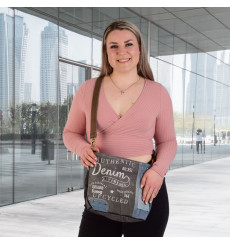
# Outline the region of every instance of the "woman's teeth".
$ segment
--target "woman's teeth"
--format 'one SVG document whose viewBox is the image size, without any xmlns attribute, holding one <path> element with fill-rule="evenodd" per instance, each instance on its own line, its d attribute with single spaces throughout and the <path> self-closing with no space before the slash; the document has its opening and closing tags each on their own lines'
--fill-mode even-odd
<svg viewBox="0 0 230 245">
<path fill-rule="evenodd" d="M 131 59 L 122 59 L 117 61 L 119 61 L 119 62 L 123 63 L 129 61 Z"/>
</svg>

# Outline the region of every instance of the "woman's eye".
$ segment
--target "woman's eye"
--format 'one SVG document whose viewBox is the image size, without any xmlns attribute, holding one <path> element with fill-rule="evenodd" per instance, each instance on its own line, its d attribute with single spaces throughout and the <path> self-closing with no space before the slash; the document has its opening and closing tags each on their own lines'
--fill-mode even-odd
<svg viewBox="0 0 230 245">
<path fill-rule="evenodd" d="M 119 47 L 116 45 L 114 45 L 110 47 L 111 49 Z M 127 43 L 126 46 L 132 46 L 134 44 L 130 43 Z"/>
</svg>

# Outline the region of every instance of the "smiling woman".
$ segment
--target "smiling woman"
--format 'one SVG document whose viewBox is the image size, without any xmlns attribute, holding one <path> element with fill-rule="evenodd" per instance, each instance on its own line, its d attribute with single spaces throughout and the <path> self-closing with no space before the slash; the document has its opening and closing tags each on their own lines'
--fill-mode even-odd
<svg viewBox="0 0 230 245">
<path fill-rule="evenodd" d="M 173 121 L 172 102 L 166 89 L 160 84 L 154 81 L 153 75 L 147 58 L 143 38 L 138 28 L 129 21 L 119 20 L 110 24 L 104 32 L 102 46 L 102 64 L 100 76 L 101 88 L 98 99 L 97 118 L 97 145 L 90 146 L 90 128 L 92 99 L 95 85 L 98 80 L 94 78 L 86 81 L 78 90 L 74 98 L 63 134 L 64 142 L 67 148 L 81 156 L 81 161 L 84 167 L 94 167 L 94 174 L 100 172 L 99 166 L 96 162 L 96 151 L 110 155 L 124 158 L 142 163 L 146 166 L 151 163 L 153 148 L 153 137 L 156 143 L 157 161 L 145 173 L 141 180 L 142 189 L 140 189 L 143 205 L 153 203 L 148 217 L 141 225 L 123 222 L 112 221 L 107 218 L 90 212 L 87 208 L 84 210 L 79 232 L 79 236 L 122 236 L 163 236 L 168 220 L 168 197 L 164 178 L 175 156 L 177 146 Z M 117 176 L 123 176 L 123 168 L 121 172 L 110 172 L 102 168 L 102 174 Z M 118 181 L 120 188 L 126 186 Z M 113 195 L 115 197 L 117 191 L 115 187 Z M 88 141 L 85 140 L 85 132 L 87 136 Z M 96 230 L 97 225 L 102 229 Z M 87 194 L 87 183 L 85 189 Z"/>
<path fill-rule="evenodd" d="M 125 89 L 124 86 L 131 85 L 135 79 L 133 77 L 134 75 L 138 76 L 137 71 L 137 65 L 139 61 L 140 53 L 138 42 L 135 36 L 131 31 L 127 30 L 115 30 L 110 32 L 107 38 L 106 44 L 107 50 L 106 48 L 109 63 L 113 69 L 113 77 L 116 82 L 117 79 L 117 86 Z M 120 75 L 126 76 L 124 78 L 125 82 L 120 79 Z M 130 84 L 127 84 L 129 80 Z"/>
</svg>

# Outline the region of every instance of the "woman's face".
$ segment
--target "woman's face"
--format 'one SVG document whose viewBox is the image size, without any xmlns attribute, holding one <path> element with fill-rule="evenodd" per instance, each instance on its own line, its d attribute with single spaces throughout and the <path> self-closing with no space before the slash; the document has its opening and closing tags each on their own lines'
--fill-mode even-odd
<svg viewBox="0 0 230 245">
<path fill-rule="evenodd" d="M 137 72 L 137 65 L 139 61 L 140 56 L 140 52 L 138 42 L 135 36 L 131 31 L 127 30 L 114 30 L 108 34 L 106 42 L 106 50 L 108 57 L 108 61 L 114 71 L 121 72 L 123 72 L 121 73 L 133 71 Z"/>
</svg>

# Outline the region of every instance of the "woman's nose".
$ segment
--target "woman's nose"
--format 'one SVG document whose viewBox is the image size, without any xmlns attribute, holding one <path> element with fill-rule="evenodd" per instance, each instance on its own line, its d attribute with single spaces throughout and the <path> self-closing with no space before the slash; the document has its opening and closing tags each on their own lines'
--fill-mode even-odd
<svg viewBox="0 0 230 245">
<path fill-rule="evenodd" d="M 120 54 L 128 52 L 127 51 L 125 47 L 121 46 L 119 48 L 118 46 L 117 53 Z"/>
</svg>

